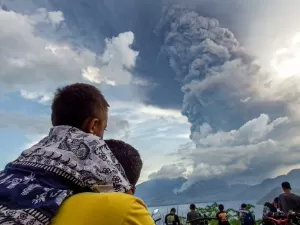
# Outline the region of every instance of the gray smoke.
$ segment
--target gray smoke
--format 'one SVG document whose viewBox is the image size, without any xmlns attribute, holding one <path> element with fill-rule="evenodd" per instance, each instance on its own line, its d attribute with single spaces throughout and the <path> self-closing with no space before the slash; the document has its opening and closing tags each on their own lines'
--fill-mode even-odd
<svg viewBox="0 0 300 225">
<path fill-rule="evenodd" d="M 282 106 L 282 102 L 266 102 L 258 101 L 254 96 L 254 88 L 253 84 L 258 73 L 260 73 L 260 67 L 255 63 L 255 59 L 242 48 L 232 32 L 225 28 L 220 27 L 219 23 L 216 19 L 203 17 L 192 11 L 185 9 L 180 6 L 173 6 L 164 9 L 163 15 L 156 29 L 157 34 L 163 32 L 164 36 L 164 44 L 161 49 L 161 53 L 169 55 L 169 61 L 171 68 L 176 72 L 176 79 L 182 83 L 182 90 L 184 94 L 182 113 L 186 116 L 192 125 L 191 130 L 191 139 L 197 143 L 201 125 L 208 123 L 215 131 L 219 129 L 226 131 L 240 127 L 246 122 L 257 117 L 262 113 L 267 113 L 272 119 L 284 114 L 286 108 Z"/>
</svg>

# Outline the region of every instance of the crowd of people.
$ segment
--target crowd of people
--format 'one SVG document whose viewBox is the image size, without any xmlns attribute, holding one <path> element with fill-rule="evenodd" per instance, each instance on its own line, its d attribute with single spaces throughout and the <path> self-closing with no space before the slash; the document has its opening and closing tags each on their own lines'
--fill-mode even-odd
<svg viewBox="0 0 300 225">
<path fill-rule="evenodd" d="M 196 206 L 195 204 L 191 204 L 190 206 L 190 210 L 187 214 L 186 219 L 187 223 L 191 225 L 206 225 L 208 224 L 208 220 L 212 220 L 215 219 L 218 221 L 218 225 L 230 225 L 230 222 L 229 222 L 227 213 L 223 204 L 218 205 L 218 211 L 215 217 L 207 217 L 206 215 L 202 215 L 196 210 Z M 241 225 L 254 225 L 255 223 L 255 218 L 251 211 L 247 208 L 247 204 L 243 203 L 238 211 L 238 214 L 240 219 Z M 177 214 L 176 215 L 176 210 L 177 209 L 173 208 L 169 211 L 171 212 L 165 216 L 165 220 L 164 221 L 165 225 L 180 225 L 181 223 Z"/>
<path fill-rule="evenodd" d="M 263 215 L 270 214 L 268 213 L 282 212 L 286 214 L 290 212 L 290 211 L 294 211 L 299 212 L 300 208 L 300 196 L 296 195 L 297 194 L 292 193 L 292 189 L 290 183 L 288 182 L 282 182 L 281 186 L 283 191 L 283 193 L 281 194 L 272 201 L 274 202 L 266 202 L 264 205 L 264 210 Z"/>
<path fill-rule="evenodd" d="M 300 213 L 300 196 L 299 196 L 291 192 L 292 188 L 289 182 L 283 182 L 281 185 L 283 192 L 271 202 L 266 202 L 264 205 L 263 214 L 263 218 L 275 215 L 276 213 L 280 213 L 287 214 L 292 211 Z M 227 213 L 223 204 L 218 205 L 219 212 L 217 213 L 215 218 L 208 218 L 204 215 L 201 215 L 196 209 L 195 204 L 190 204 L 190 212 L 187 213 L 187 222 L 192 225 L 205 225 L 205 221 L 209 219 L 214 219 L 218 220 L 218 225 L 230 225 Z M 248 208 L 247 204 L 243 203 L 238 211 L 240 222 L 241 225 L 255 225 L 255 216 Z M 164 223 L 167 225 L 180 225 L 179 217 L 176 214 L 175 208 L 172 208 L 169 214 L 166 215 Z M 265 222 L 263 223 L 267 225 L 269 223 Z"/>
<path fill-rule="evenodd" d="M 109 104 L 99 90 L 90 84 L 77 83 L 57 89 L 51 107 L 51 120 L 53 125 L 48 135 L 36 144 L 22 152 L 18 158 L 6 165 L 4 170 L 0 172 L 0 224 L 13 225 L 62 225 L 94 225 L 153 225 L 154 221 L 143 202 L 139 199 L 133 196 L 135 192 L 135 186 L 138 181 L 143 164 L 139 152 L 132 146 L 120 140 L 104 140 L 103 136 L 107 126 Z"/>
<path fill-rule="evenodd" d="M 288 182 L 282 182 L 281 186 L 283 191 L 284 192 L 277 197 L 271 202 L 266 202 L 264 205 L 263 215 L 264 223 L 267 224 L 271 224 L 268 218 L 279 218 L 283 217 L 291 219 L 295 218 L 296 214 L 300 213 L 300 196 L 293 193 L 292 194 L 292 189 L 290 183 Z"/>
</svg>

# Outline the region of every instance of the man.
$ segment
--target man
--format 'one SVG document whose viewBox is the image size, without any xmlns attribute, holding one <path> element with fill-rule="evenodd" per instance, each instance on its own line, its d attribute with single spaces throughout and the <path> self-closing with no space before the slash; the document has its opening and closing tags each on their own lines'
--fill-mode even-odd
<svg viewBox="0 0 300 225">
<path fill-rule="evenodd" d="M 154 222 L 144 203 L 139 199 L 131 195 L 122 193 L 84 193 L 75 195 L 66 200 L 61 207 L 57 215 L 52 221 L 51 225 L 119 225 L 154 225 Z M 132 193 L 135 193 L 135 186 L 138 181 L 142 167 L 142 161 L 138 152 L 138 151 L 128 144 L 121 141 L 111 140 L 105 140 L 107 144 L 116 158 L 120 163 L 124 169 L 127 177 L 132 187 Z"/>
<path fill-rule="evenodd" d="M 42 225 L 47 225 L 55 215 L 63 201 L 74 194 L 86 191 L 97 191 L 101 185 L 103 191 L 132 192 L 132 188 L 126 176 L 122 167 L 114 157 L 111 151 L 102 139 L 107 124 L 108 110 L 109 105 L 99 90 L 95 87 L 91 85 L 82 83 L 77 83 L 57 89 L 52 104 L 52 108 L 51 118 L 53 126 L 48 135 L 38 143 L 26 150 L 15 160 L 7 165 L 4 170 L 0 172 L 0 224 L 6 223 L 23 225 L 27 224 Z M 103 183 L 106 185 L 103 190 Z"/>
<path fill-rule="evenodd" d="M 283 192 L 278 198 L 278 202 L 279 208 L 282 212 L 287 213 L 291 210 L 294 210 L 298 208 L 300 204 L 300 196 L 297 195 L 291 192 L 292 189 L 290 183 L 288 182 L 282 182 L 281 186 L 283 191 Z"/>
<path fill-rule="evenodd" d="M 177 209 L 173 208 L 169 211 L 171 212 L 165 216 L 165 224 L 168 225 L 180 225 L 180 221 L 178 215 L 176 215 L 176 210 Z"/>
<path fill-rule="evenodd" d="M 196 207 L 195 204 L 191 204 L 190 207 L 190 212 L 187 213 L 187 222 L 188 222 L 192 225 L 199 225 L 200 223 L 200 221 L 199 220 L 195 220 L 201 217 L 201 214 L 200 213 L 196 211 Z M 190 221 L 192 222 L 189 222 Z"/>
<path fill-rule="evenodd" d="M 222 204 L 221 203 L 218 207 L 219 211 L 216 215 L 216 217 L 218 220 L 218 225 L 230 225 L 227 217 L 227 214 L 224 209 L 224 205 Z"/>
<path fill-rule="evenodd" d="M 241 206 L 241 210 L 240 208 L 239 213 L 241 224 L 242 225 L 255 225 L 255 220 L 253 214 L 248 210 L 247 205 L 248 204 L 243 203 Z"/>
</svg>

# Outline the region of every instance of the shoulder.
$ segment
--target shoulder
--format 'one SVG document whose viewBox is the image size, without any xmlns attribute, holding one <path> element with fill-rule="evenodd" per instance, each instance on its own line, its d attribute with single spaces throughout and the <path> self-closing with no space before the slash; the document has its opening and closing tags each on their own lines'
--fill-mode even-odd
<svg viewBox="0 0 300 225">
<path fill-rule="evenodd" d="M 60 208 L 58 213 L 53 222 L 52 225 L 68 225 L 66 224 L 78 225 L 85 224 L 88 220 L 90 225 L 96 224 L 99 225 L 106 224 L 122 225 L 133 224 L 137 225 L 144 224 L 149 225 L 153 225 L 153 221 L 150 214 L 147 209 L 144 203 L 140 199 L 128 194 L 120 193 L 81 193 L 73 196 L 66 200 Z M 115 216 L 110 216 L 113 214 Z"/>
</svg>

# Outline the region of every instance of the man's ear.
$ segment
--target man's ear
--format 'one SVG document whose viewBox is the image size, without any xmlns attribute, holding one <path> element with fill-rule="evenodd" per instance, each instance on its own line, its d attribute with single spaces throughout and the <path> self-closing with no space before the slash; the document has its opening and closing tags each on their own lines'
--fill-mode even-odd
<svg viewBox="0 0 300 225">
<path fill-rule="evenodd" d="M 96 134 L 96 131 L 95 131 L 97 123 L 98 123 L 98 119 L 96 118 L 92 118 L 94 119 L 89 119 L 85 120 L 81 128 L 81 130 L 87 133 L 94 134 Z"/>
<path fill-rule="evenodd" d="M 99 123 L 99 119 L 95 118 L 94 118 L 90 120 L 89 119 L 87 126 L 88 133 L 96 135 L 97 133 L 97 124 Z"/>
</svg>

